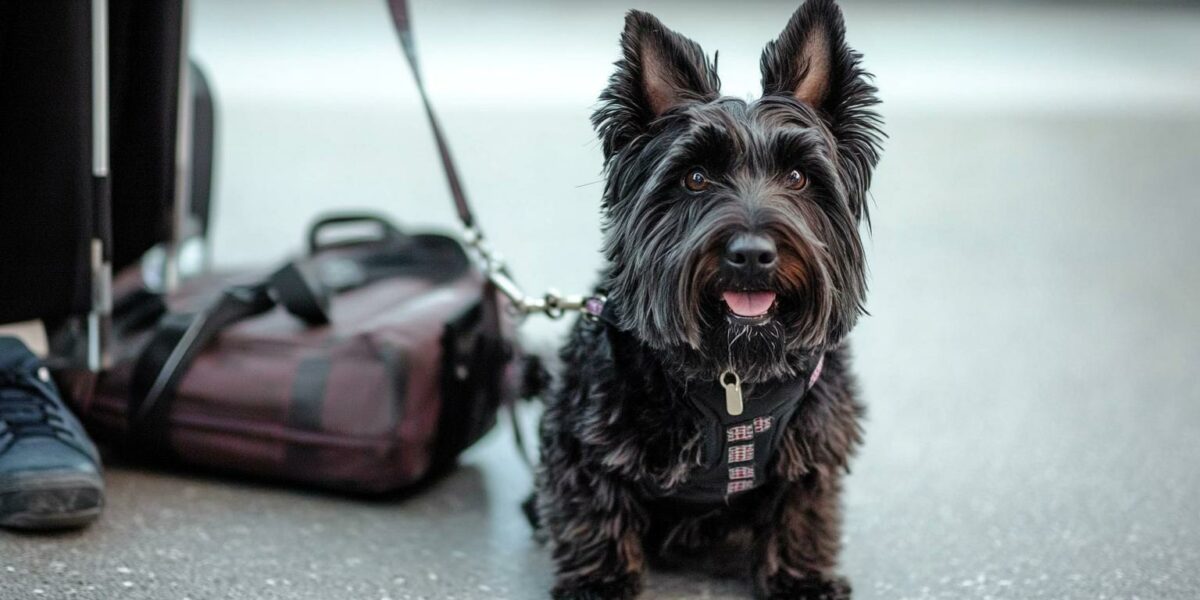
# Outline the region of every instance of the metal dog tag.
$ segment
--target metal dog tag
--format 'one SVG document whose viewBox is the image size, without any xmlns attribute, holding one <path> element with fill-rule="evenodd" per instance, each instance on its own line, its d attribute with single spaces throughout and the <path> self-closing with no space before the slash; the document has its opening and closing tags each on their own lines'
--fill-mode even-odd
<svg viewBox="0 0 1200 600">
<path fill-rule="evenodd" d="M 726 402 L 726 409 L 729 415 L 734 416 L 742 415 L 743 409 L 743 399 L 740 382 L 740 377 L 731 369 L 727 369 L 719 376 L 719 383 L 725 388 Z"/>
</svg>

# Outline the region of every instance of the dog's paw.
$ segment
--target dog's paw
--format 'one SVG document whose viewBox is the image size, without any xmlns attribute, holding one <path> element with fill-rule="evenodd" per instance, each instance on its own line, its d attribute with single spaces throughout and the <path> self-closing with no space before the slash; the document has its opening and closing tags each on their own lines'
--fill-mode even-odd
<svg viewBox="0 0 1200 600">
<path fill-rule="evenodd" d="M 581 581 L 561 582 L 555 586 L 551 593 L 553 600 L 628 600 L 637 596 L 641 588 L 640 578 L 634 577 L 625 577 L 617 580 L 596 581 L 586 580 Z"/>
<path fill-rule="evenodd" d="M 762 596 L 769 600 L 850 600 L 852 595 L 851 585 L 844 577 L 826 577 L 817 575 L 801 578 L 796 578 L 778 575 L 769 580 L 767 593 Z"/>
</svg>

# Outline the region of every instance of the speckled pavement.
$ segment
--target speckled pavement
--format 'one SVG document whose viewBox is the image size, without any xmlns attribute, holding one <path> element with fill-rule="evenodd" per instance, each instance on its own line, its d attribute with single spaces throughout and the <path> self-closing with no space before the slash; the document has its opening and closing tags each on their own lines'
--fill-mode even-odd
<svg viewBox="0 0 1200 600">
<path fill-rule="evenodd" d="M 889 141 L 874 189 L 870 312 L 852 336 L 869 413 L 866 441 L 847 483 L 844 567 L 860 600 L 941 599 L 1096 599 L 1189 600 L 1200 596 L 1200 273 L 1200 203 L 1194 182 L 1200 167 L 1200 105 L 1126 100 L 1098 76 L 1084 94 L 1118 94 L 1086 109 L 1037 105 L 975 111 L 899 102 L 888 114 Z M 61 535 L 0 534 L 0 599 L 52 598 L 207 599 L 533 599 L 545 597 L 553 571 L 546 552 L 532 540 L 518 506 L 531 481 L 503 425 L 467 453 L 459 470 L 421 495 L 382 503 L 193 474 L 168 474 L 122 464 L 108 470 L 109 504 L 104 517 L 90 529 Z M 219 263 L 283 253 L 316 209 L 349 198 L 361 205 L 388 207 L 408 222 L 450 223 L 418 113 L 355 105 L 256 103 L 228 88 L 217 243 Z M 595 226 L 597 149 L 588 143 L 587 103 L 499 114 L 449 102 L 443 113 L 487 225 L 532 287 L 582 288 L 597 263 Z M 1159 45 L 1112 38 L 1132 63 L 1112 68 L 1168 69 L 1146 58 L 1166 54 L 1196 67 L 1200 39 L 1177 33 L 1196 20 L 1195 12 L 1137 17 L 1156 21 Z M 690 573 L 653 573 L 645 598 L 749 598 L 747 584 Z M 1068 21 L 1023 8 L 1024 39 L 1042 40 L 1045 28 Z M 238 33 L 197 33 L 197 43 L 216 67 L 223 65 L 213 47 Z M 229 2 L 198 8 L 197 24 L 226 23 Z M 539 322 L 529 329 L 535 346 L 550 346 L 559 329 Z M 887 21 L 862 7 L 853 12 L 874 31 L 889 31 Z M 514 138 L 532 145 L 516 154 L 505 150 Z M 1073 45 L 1041 60 L 1069 59 Z M 424 15 L 436 30 L 439 16 L 430 7 Z M 899 77 L 881 70 L 881 87 Z M 430 36 L 426 52 L 445 49 Z M 1124 12 L 1110 26 L 1120 32 Z"/>
</svg>

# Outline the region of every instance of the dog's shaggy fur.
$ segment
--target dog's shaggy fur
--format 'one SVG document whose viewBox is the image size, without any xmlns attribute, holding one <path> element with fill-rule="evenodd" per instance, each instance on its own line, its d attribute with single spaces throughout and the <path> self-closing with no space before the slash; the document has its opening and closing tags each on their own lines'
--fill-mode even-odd
<svg viewBox="0 0 1200 600">
<path fill-rule="evenodd" d="M 548 400 L 541 427 L 541 466 L 536 480 L 536 513 L 559 570 L 554 598 L 629 598 L 637 595 L 646 562 L 662 558 L 664 564 L 740 547 L 760 598 L 848 598 L 849 585 L 834 573 L 839 547 L 841 477 L 861 437 L 859 405 L 844 339 L 862 313 L 866 287 L 864 257 L 859 228 L 867 218 L 867 189 L 879 154 L 880 120 L 872 108 L 878 101 L 857 53 L 845 45 L 842 13 L 831 0 L 808 0 L 761 55 L 763 97 L 751 103 L 720 96 L 716 71 L 697 44 L 669 30 L 650 14 L 630 11 L 621 40 L 623 53 L 593 119 L 603 144 L 607 177 L 603 204 L 606 266 L 599 285 L 613 304 L 607 322 L 580 319 L 562 353 L 565 371 Z M 822 355 L 825 369 L 813 389 L 799 397 L 761 486 L 716 505 L 683 504 L 670 498 L 706 461 L 702 445 L 706 417 L 691 407 L 679 391 L 714 385 L 722 370 L 734 369 L 748 388 L 810 373 Z M 766 275 L 742 276 L 721 267 L 732 237 L 743 232 L 768 237 L 778 250 L 777 266 Z M 768 290 L 777 293 L 769 318 L 749 322 L 732 314 L 721 299 L 728 290 Z M 707 183 L 703 190 L 690 190 L 683 180 L 699 169 Z M 807 179 L 803 187 L 785 184 L 795 169 Z"/>
</svg>

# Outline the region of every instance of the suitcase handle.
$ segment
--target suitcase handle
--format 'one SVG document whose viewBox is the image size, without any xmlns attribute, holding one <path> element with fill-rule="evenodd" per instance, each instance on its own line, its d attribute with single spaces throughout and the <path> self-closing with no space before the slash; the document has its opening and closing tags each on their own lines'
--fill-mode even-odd
<svg viewBox="0 0 1200 600">
<path fill-rule="evenodd" d="M 365 212 L 363 213 L 334 213 L 319 218 L 310 228 L 308 238 L 308 250 L 311 255 L 330 248 L 349 246 L 365 243 L 394 241 L 406 238 L 405 234 L 384 216 L 374 213 Z M 323 234 L 326 238 L 333 229 L 349 229 L 352 233 L 334 241 L 322 241 Z M 374 235 L 360 235 L 354 228 L 360 228 L 364 225 L 371 226 L 375 229 Z"/>
</svg>

